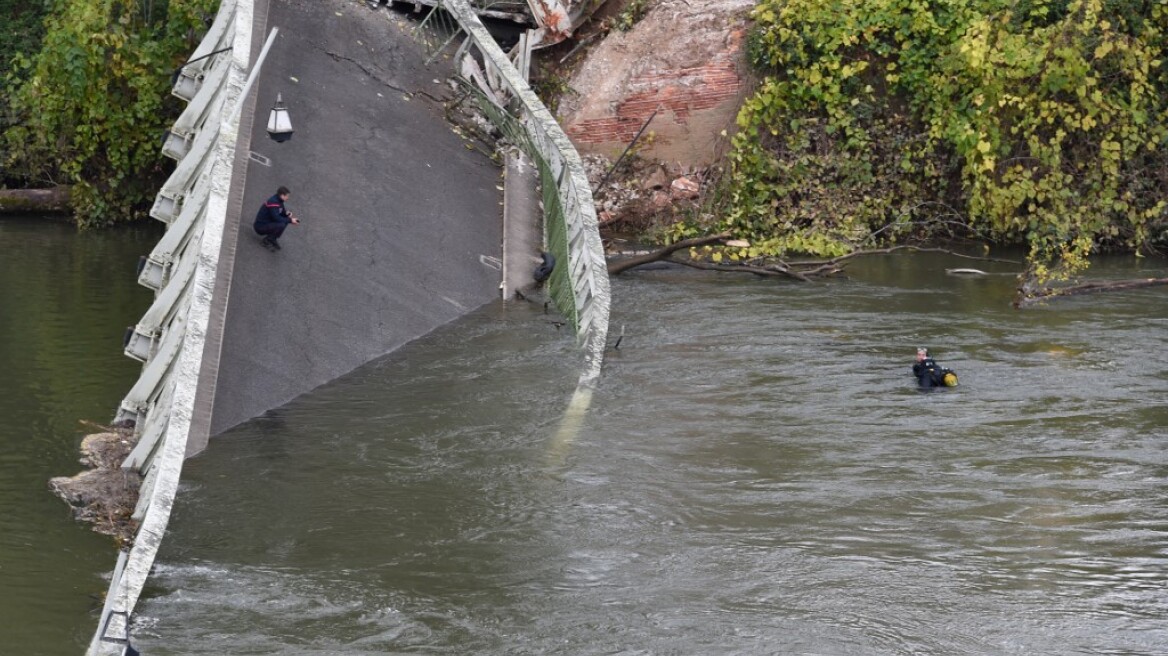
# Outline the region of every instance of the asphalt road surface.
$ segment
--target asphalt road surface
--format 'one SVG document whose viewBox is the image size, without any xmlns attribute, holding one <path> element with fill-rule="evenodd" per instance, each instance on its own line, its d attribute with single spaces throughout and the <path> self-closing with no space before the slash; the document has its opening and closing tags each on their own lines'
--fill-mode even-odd
<svg viewBox="0 0 1168 656">
<path fill-rule="evenodd" d="M 253 54 L 274 25 L 280 29 L 254 88 L 255 106 L 246 171 L 237 165 L 233 194 L 243 185 L 240 216 L 229 216 L 224 252 L 234 257 L 211 430 L 212 435 L 283 404 L 498 297 L 502 232 L 500 167 L 480 152 L 471 150 L 444 117 L 440 100 L 453 97 L 442 63 L 424 67 L 425 53 L 398 16 L 351 0 L 261 0 L 256 3 Z M 286 207 L 303 222 L 286 230 L 278 253 L 265 249 L 251 227 L 257 208 L 282 185 L 292 190 Z M 281 93 L 296 133 L 288 142 L 276 143 L 266 136 L 267 115 Z"/>
</svg>

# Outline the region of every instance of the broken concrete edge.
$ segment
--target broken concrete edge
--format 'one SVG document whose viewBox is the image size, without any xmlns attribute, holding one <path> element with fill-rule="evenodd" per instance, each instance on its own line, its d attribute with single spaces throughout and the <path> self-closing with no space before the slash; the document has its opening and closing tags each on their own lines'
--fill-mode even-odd
<svg viewBox="0 0 1168 656">
<path fill-rule="evenodd" d="M 604 234 L 606 247 L 611 251 L 613 242 L 630 241 L 653 241 L 662 230 L 686 218 L 697 218 L 703 221 L 712 220 L 711 196 L 722 182 L 723 169 L 719 167 L 697 168 L 662 162 L 637 156 L 630 157 L 615 171 L 611 171 L 614 162 L 602 154 L 587 154 L 582 156 L 589 180 L 593 185 L 599 225 Z"/>
<path fill-rule="evenodd" d="M 504 300 L 510 300 L 517 295 L 523 296 L 528 293 L 537 285 L 532 273 L 541 259 L 540 254 L 543 248 L 542 229 L 539 206 L 538 169 L 520 149 L 509 149 L 506 155 L 504 183 L 502 282 L 502 296 Z"/>
<path fill-rule="evenodd" d="M 52 492 L 69 504 L 76 520 L 91 523 L 95 532 L 112 536 L 120 549 L 132 546 L 139 523 L 131 517 L 136 506 L 143 477 L 137 471 L 121 469 L 121 464 L 137 442 L 132 428 L 110 428 L 105 432 L 90 434 L 83 438 L 80 446 L 81 464 L 90 468 L 70 477 L 55 477 L 49 480 L 49 487 Z"/>
</svg>

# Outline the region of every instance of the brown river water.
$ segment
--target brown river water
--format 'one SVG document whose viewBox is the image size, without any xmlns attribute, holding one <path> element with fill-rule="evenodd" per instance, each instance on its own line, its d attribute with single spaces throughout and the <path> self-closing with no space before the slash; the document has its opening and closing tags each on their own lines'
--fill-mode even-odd
<svg viewBox="0 0 1168 656">
<path fill-rule="evenodd" d="M 212 440 L 209 451 L 187 462 L 170 529 L 135 621 L 135 647 L 150 654 L 1168 654 L 1168 294 L 1156 289 L 1075 299 L 1023 311 L 1011 309 L 1012 275 L 958 278 L 943 272 L 970 262 L 917 254 L 857 262 L 846 279 L 810 285 L 670 269 L 628 273 L 613 280 L 612 342 L 600 385 L 578 431 L 559 430 L 581 361 L 570 336 L 538 304 L 491 304 L 376 362 Z M 133 282 L 133 261 L 150 240 L 133 230 L 92 238 L 0 221 L 0 292 L 3 296 L 0 499 L 6 509 L 0 534 L 1 653 L 80 654 L 96 623 L 94 602 L 116 557 L 109 541 L 73 524 L 44 481 L 76 470 L 77 418 L 107 419 L 133 380 L 137 365 L 120 355 L 120 331 L 144 311 L 150 295 Z M 917 345 L 960 374 L 960 387 L 927 393 L 916 390 L 909 370 Z M 1099 277 L 1166 276 L 1163 260 L 1108 258 L 1091 269 Z M 994 275 L 1016 267 L 980 263 Z"/>
</svg>

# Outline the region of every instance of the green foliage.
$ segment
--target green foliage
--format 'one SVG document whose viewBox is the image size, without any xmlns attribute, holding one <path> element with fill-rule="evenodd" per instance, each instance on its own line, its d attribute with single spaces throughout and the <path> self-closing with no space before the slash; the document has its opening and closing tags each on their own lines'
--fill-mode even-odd
<svg viewBox="0 0 1168 656">
<path fill-rule="evenodd" d="M 629 0 L 624 8 L 616 17 L 614 27 L 621 31 L 628 31 L 643 18 L 650 8 L 649 0 Z"/>
<path fill-rule="evenodd" d="M 557 113 L 559 100 L 567 95 L 576 93 L 570 85 L 568 78 L 557 69 L 549 67 L 540 67 L 532 82 L 532 89 L 552 114 Z"/>
<path fill-rule="evenodd" d="M 12 96 L 12 89 L 18 87 L 22 81 L 17 75 L 12 75 L 9 81 L 13 61 L 17 55 L 26 55 L 38 51 L 43 32 L 44 3 L 38 2 L 27 2 L 27 0 L 0 0 L 0 134 L 10 125 L 12 120 L 9 100 Z M 0 142 L 0 164 L 6 159 L 2 142 Z"/>
<path fill-rule="evenodd" d="M 202 18 L 214 10 L 215 0 L 172 0 L 168 3 L 138 2 L 131 0 L 57 0 L 46 14 L 43 44 L 38 54 L 16 56 L 16 73 L 9 81 L 24 80 L 14 90 L 12 101 L 17 121 L 4 135 L 11 164 L 31 180 L 47 180 L 72 185 L 76 221 L 82 226 L 95 226 L 128 220 L 151 199 L 166 174 L 160 153 L 160 137 L 179 109 L 168 93 L 169 75 L 195 46 L 192 36 L 203 27 Z"/>
<path fill-rule="evenodd" d="M 4 79 L 10 71 L 12 58 L 17 54 L 27 54 L 38 49 L 43 33 L 42 21 L 45 11 L 43 3 L 24 0 L 0 0 L 0 79 Z"/>
<path fill-rule="evenodd" d="M 755 30 L 748 39 L 747 56 L 766 76 L 738 115 L 739 131 L 732 142 L 729 208 L 713 229 L 749 239 L 758 253 L 776 256 L 791 251 L 833 256 L 879 240 L 901 239 L 932 217 L 926 207 L 957 208 L 970 227 L 998 239 L 1029 244 L 1033 273 L 1043 280 L 1065 276 L 1085 267 L 1087 255 L 1101 245 L 1141 250 L 1168 225 L 1168 64 L 1168 4 L 1131 0 L 764 0 L 754 9 Z"/>
</svg>

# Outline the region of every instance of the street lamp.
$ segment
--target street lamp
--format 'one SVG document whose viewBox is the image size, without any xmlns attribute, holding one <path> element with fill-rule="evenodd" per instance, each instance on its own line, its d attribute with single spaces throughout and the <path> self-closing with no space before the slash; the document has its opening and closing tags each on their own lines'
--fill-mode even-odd
<svg viewBox="0 0 1168 656">
<path fill-rule="evenodd" d="M 278 93 L 276 104 L 271 108 L 267 126 L 267 131 L 271 139 L 280 143 L 287 141 L 292 137 L 294 131 L 290 119 L 288 112 L 282 100 L 282 95 Z"/>
</svg>

